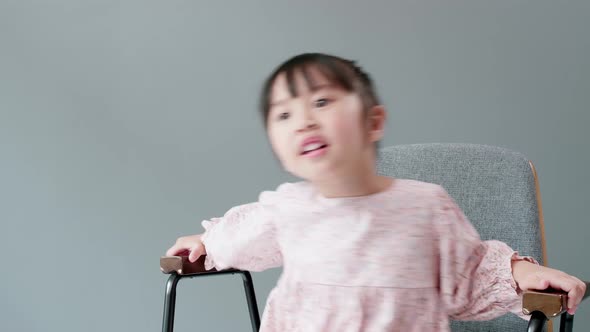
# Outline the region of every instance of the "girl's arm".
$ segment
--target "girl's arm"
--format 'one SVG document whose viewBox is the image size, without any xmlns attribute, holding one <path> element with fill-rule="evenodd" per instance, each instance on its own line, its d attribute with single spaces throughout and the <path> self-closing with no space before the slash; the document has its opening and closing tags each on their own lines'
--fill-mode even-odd
<svg viewBox="0 0 590 332">
<path fill-rule="evenodd" d="M 205 266 L 208 269 L 216 268 L 218 270 L 232 268 L 251 271 L 258 271 L 282 265 L 282 255 L 277 240 L 277 235 L 275 225 L 277 207 L 280 203 L 277 191 L 264 191 L 257 202 L 241 205 L 230 209 L 223 217 L 206 220 L 201 223 L 206 231 L 202 234 L 180 237 L 172 247 L 166 252 L 167 256 L 183 254 L 188 254 L 190 262 L 195 262 L 201 255 L 206 255 Z"/>
<path fill-rule="evenodd" d="M 512 262 L 528 261 L 534 264 L 538 263 L 530 257 L 522 257 L 505 243 L 498 241 L 482 241 L 478 233 L 457 205 L 441 187 L 434 208 L 434 228 L 438 239 L 439 261 L 439 289 L 442 301 L 450 318 L 457 320 L 489 320 L 510 312 L 525 318 L 522 312 L 522 302 L 519 290 L 512 274 Z"/>
<path fill-rule="evenodd" d="M 273 208 L 260 202 L 256 202 L 235 207 L 230 210 L 222 217 L 204 221 L 203 226 L 206 230 L 201 239 L 207 254 L 204 266 L 208 269 L 215 268 L 219 270 L 230 268 L 252 271 L 260 271 L 282 265 L 282 255 L 277 240 L 277 235 L 274 220 Z"/>
</svg>

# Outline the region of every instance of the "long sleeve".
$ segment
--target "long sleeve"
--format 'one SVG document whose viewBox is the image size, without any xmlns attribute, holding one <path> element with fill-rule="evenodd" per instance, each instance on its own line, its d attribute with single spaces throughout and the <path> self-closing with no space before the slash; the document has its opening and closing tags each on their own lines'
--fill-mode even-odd
<svg viewBox="0 0 590 332">
<path fill-rule="evenodd" d="M 513 260 L 525 259 L 536 263 L 533 258 L 520 256 L 505 243 L 493 240 L 487 241 L 482 241 L 478 233 L 451 197 L 442 188 L 438 194 L 439 202 L 434 212 L 434 227 L 438 233 L 439 253 L 440 290 L 442 299 L 448 315 L 454 320 L 489 320 L 509 312 L 513 313 L 525 318 L 521 312 L 522 300 L 512 275 L 511 264 Z"/>
<path fill-rule="evenodd" d="M 274 196 L 274 192 L 266 192 L 261 195 L 261 199 L 257 202 L 242 205 L 232 208 L 222 217 L 203 221 L 202 225 L 206 230 L 203 235 L 202 240 L 207 252 L 205 263 L 207 269 L 215 268 L 219 270 L 233 268 L 251 271 L 260 271 L 282 265 L 282 256 L 277 240 L 275 225 L 276 212 L 272 205 L 272 199 L 265 199 L 265 197 Z"/>
</svg>

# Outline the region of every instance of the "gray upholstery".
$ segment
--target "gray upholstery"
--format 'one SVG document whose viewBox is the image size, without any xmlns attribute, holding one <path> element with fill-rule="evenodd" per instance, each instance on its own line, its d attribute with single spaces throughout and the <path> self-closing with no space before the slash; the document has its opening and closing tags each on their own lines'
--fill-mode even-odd
<svg viewBox="0 0 590 332">
<path fill-rule="evenodd" d="M 455 200 L 478 231 L 483 239 L 495 239 L 503 241 L 522 254 L 532 256 L 542 263 L 542 246 L 534 178 L 527 158 L 520 153 L 497 147 L 469 144 L 452 144 L 436 143 L 392 146 L 381 149 L 378 164 L 378 170 L 380 174 L 401 178 L 414 179 L 442 185 Z M 527 331 L 527 322 L 510 313 L 495 320 L 484 322 L 452 322 L 452 331 Z"/>
</svg>

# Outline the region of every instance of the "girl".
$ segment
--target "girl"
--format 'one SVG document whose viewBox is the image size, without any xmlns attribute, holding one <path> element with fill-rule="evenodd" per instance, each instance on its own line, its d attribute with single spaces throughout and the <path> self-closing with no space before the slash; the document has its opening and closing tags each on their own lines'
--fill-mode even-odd
<svg viewBox="0 0 590 332">
<path fill-rule="evenodd" d="M 556 270 L 540 266 L 532 258 L 523 257 L 500 241 L 483 241 L 451 197 L 438 185 L 411 180 L 379 176 L 375 169 L 377 142 L 382 138 L 386 112 L 378 99 L 370 77 L 352 61 L 329 55 L 313 53 L 295 56 L 278 67 L 268 79 L 263 89 L 261 109 L 271 146 L 284 168 L 305 181 L 281 184 L 276 190 L 262 193 L 257 202 L 234 207 L 222 217 L 203 222 L 205 233 L 179 238 L 165 255 L 176 255 L 188 252 L 190 262 L 206 254 L 206 268 L 233 268 L 254 271 L 283 266 L 281 278 L 269 296 L 262 320 L 261 331 L 449 331 L 449 319 L 487 320 L 510 311 L 519 314 L 521 307 L 520 290 L 552 287 L 569 292 L 568 312 L 574 313 L 585 291 L 585 284 L 576 278 Z"/>
</svg>

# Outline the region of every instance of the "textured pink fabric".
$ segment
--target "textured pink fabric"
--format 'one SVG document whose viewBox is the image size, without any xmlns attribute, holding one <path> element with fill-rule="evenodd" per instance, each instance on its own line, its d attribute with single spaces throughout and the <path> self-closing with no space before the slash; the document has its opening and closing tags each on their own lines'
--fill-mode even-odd
<svg viewBox="0 0 590 332">
<path fill-rule="evenodd" d="M 224 217 L 202 222 L 206 230 L 203 239 L 208 254 L 206 262 L 208 268 L 235 268 L 254 271 L 283 266 L 281 278 L 269 296 L 262 320 L 261 332 L 321 331 L 449 331 L 449 318 L 464 320 L 487 320 L 508 312 L 521 313 L 521 298 L 511 274 L 511 259 L 524 259 L 504 243 L 497 241 L 481 241 L 476 231 L 444 189 L 437 185 L 410 180 L 396 179 L 386 191 L 362 197 L 325 198 L 306 182 L 282 184 L 276 191 L 263 192 L 257 202 L 236 207 L 228 211 Z"/>
</svg>

